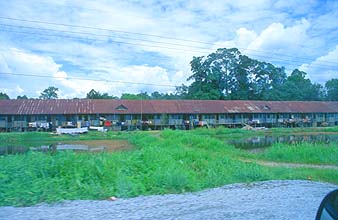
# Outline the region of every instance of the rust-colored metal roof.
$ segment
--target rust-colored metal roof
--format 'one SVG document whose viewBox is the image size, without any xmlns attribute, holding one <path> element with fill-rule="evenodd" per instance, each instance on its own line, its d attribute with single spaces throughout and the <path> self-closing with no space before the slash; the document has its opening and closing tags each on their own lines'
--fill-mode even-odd
<svg viewBox="0 0 338 220">
<path fill-rule="evenodd" d="M 338 102 L 301 101 L 237 101 L 231 100 L 227 101 L 221 100 L 137 100 L 105 100 L 75 99 L 68 100 L 64 99 L 56 100 L 0 100 L 0 115 L 27 115 L 50 114 L 131 114 L 136 114 L 141 112 L 145 114 L 178 113 L 266 113 L 313 113 L 317 112 L 324 113 L 338 113 Z"/>
</svg>

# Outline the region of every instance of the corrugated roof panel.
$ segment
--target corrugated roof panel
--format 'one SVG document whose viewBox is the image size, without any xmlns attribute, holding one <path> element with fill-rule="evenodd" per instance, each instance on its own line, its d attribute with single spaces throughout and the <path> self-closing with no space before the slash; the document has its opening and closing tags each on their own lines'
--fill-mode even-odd
<svg viewBox="0 0 338 220">
<path fill-rule="evenodd" d="M 99 100 L 75 99 L 73 100 L 0 100 L 0 114 L 25 114 L 29 115 L 40 114 L 95 114 L 99 113 L 114 114 L 133 114 L 142 112 L 146 114 L 153 114 L 170 113 L 174 114 L 185 113 L 234 113 L 312 113 L 316 112 L 329 113 L 338 113 L 338 102 L 320 102 L 284 101 L 241 101 L 231 100 L 227 101 L 219 100 Z M 122 104 L 128 109 L 122 111 L 115 109 Z"/>
</svg>

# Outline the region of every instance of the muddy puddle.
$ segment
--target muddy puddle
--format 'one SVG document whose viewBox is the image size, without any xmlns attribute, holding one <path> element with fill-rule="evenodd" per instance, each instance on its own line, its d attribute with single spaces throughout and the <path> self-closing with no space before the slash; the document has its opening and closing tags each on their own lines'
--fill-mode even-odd
<svg viewBox="0 0 338 220">
<path fill-rule="evenodd" d="M 77 152 L 110 152 L 133 149 L 133 147 L 130 143 L 124 140 L 95 140 L 91 141 L 83 141 L 61 142 L 57 143 L 48 145 L 40 145 L 35 147 L 15 146 L 0 146 L 0 155 L 17 154 L 22 154 L 26 153 L 30 151 L 43 152 L 51 152 L 64 151 L 69 150 Z"/>
<path fill-rule="evenodd" d="M 303 143 L 320 144 L 337 144 L 338 148 L 338 134 L 311 134 L 307 135 L 301 134 L 303 135 L 293 135 L 271 136 L 259 136 L 242 139 L 234 140 L 227 141 L 228 144 L 232 144 L 237 148 L 243 149 L 250 150 L 254 152 L 259 152 L 263 149 L 271 146 L 277 143 L 284 143 L 292 145 Z"/>
</svg>

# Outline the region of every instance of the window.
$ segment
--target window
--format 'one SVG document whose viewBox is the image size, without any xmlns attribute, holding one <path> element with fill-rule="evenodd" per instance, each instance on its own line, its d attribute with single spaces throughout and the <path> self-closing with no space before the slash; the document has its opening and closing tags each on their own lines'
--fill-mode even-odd
<svg viewBox="0 0 338 220">
<path fill-rule="evenodd" d="M 203 115 L 204 119 L 215 119 L 215 115 Z"/>
<path fill-rule="evenodd" d="M 23 120 L 23 116 L 21 115 L 15 115 L 14 117 L 14 121 L 22 121 Z"/>
<path fill-rule="evenodd" d="M 161 119 L 161 115 L 160 114 L 156 114 L 152 117 L 155 119 Z"/>
<path fill-rule="evenodd" d="M 65 121 L 65 117 L 62 115 L 58 115 L 55 117 L 57 121 Z M 32 119 L 33 122 L 35 119 L 33 120 L 33 116 Z"/>
<path fill-rule="evenodd" d="M 197 115 L 189 115 L 189 118 L 190 120 L 197 119 Z"/>
<path fill-rule="evenodd" d="M 182 119 L 183 118 L 182 115 L 178 114 L 172 114 L 174 115 L 170 115 L 170 119 Z"/>
<path fill-rule="evenodd" d="M 44 115 L 38 115 L 37 118 L 38 121 L 42 121 L 46 120 L 46 116 Z"/>
<path fill-rule="evenodd" d="M 125 120 L 132 120 L 132 115 L 125 115 Z"/>
<path fill-rule="evenodd" d="M 240 114 L 236 114 L 235 117 L 235 119 L 241 119 L 241 115 Z"/>
</svg>

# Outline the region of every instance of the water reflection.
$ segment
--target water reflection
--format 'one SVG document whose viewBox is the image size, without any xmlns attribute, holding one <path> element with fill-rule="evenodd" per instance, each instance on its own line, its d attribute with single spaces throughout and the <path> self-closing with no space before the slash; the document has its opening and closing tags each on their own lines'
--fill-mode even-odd
<svg viewBox="0 0 338 220">
<path fill-rule="evenodd" d="M 106 146 L 102 146 L 92 147 L 87 145 L 71 144 L 53 144 L 49 145 L 43 145 L 38 147 L 34 147 L 14 146 L 1 146 L 0 149 L 0 155 L 17 154 L 21 154 L 29 152 L 27 151 L 46 152 L 51 152 L 53 153 L 59 151 L 70 150 L 78 152 L 102 152 L 106 150 L 107 148 Z"/>
<path fill-rule="evenodd" d="M 62 151 L 69 150 L 77 152 L 89 152 L 87 153 L 96 152 L 112 152 L 124 150 L 129 150 L 133 149 L 133 145 L 131 145 L 128 141 L 124 140 L 77 140 L 69 142 L 60 142 L 48 145 L 38 144 L 34 147 L 22 146 L 13 146 L 13 144 L 7 143 L 1 143 L 0 150 L 0 155 L 15 154 L 21 154 L 26 153 L 30 151 L 43 152 L 51 152 L 53 153 L 58 151 Z"/>
<path fill-rule="evenodd" d="M 0 155 L 15 154 L 20 154 L 25 153 L 29 151 L 29 148 L 22 146 L 1 146 L 0 149 Z"/>
<path fill-rule="evenodd" d="M 338 135 L 318 134 L 314 134 L 316 135 L 294 135 L 272 136 L 263 136 L 251 137 L 246 139 L 232 140 L 228 142 L 238 148 L 244 149 L 248 149 L 263 148 L 271 146 L 276 143 L 284 143 L 292 145 L 294 144 L 305 143 L 310 143 L 314 144 L 319 143 L 324 143 L 325 144 L 336 143 L 338 147 Z"/>
</svg>

